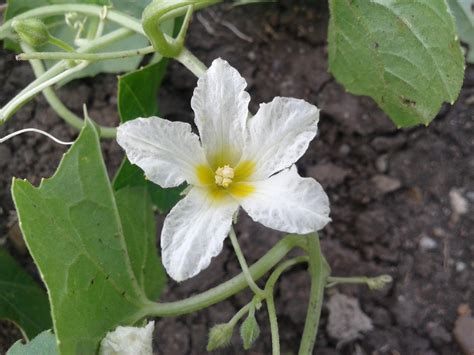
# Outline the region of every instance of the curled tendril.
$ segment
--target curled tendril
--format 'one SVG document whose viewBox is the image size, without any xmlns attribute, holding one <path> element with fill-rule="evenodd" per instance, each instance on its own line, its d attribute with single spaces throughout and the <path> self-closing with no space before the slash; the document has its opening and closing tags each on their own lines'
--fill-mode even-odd
<svg viewBox="0 0 474 355">
<path fill-rule="evenodd" d="M 385 286 L 393 281 L 393 278 L 389 275 L 379 275 L 381 276 L 370 278 L 369 277 L 366 281 L 368 287 L 372 290 L 379 290 L 385 287 Z"/>
<path fill-rule="evenodd" d="M 143 28 L 155 50 L 165 57 L 175 57 L 179 55 L 184 45 L 184 41 L 189 24 L 193 11 L 219 2 L 222 0 L 154 0 L 151 4 L 146 7 L 143 13 L 142 18 Z M 175 18 L 185 14 L 184 22 L 176 38 L 171 39 L 162 32 L 161 25 L 164 21 Z"/>
</svg>

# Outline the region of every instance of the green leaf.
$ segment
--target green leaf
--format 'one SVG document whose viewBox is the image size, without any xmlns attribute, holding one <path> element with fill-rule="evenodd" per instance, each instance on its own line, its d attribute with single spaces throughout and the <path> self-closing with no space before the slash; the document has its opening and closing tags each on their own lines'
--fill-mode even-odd
<svg viewBox="0 0 474 355">
<path fill-rule="evenodd" d="M 158 62 L 132 72 L 119 77 L 118 80 L 118 107 L 121 123 L 139 117 L 147 117 L 155 115 L 158 111 L 157 102 L 157 92 L 160 87 L 167 69 L 168 60 L 164 58 Z"/>
<path fill-rule="evenodd" d="M 258 338 L 260 334 L 260 328 L 256 319 L 255 314 L 255 308 L 251 307 L 248 314 L 247 318 L 242 322 L 240 330 L 240 334 L 243 342 L 243 346 L 245 350 L 249 350 L 253 344 Z"/>
<path fill-rule="evenodd" d="M 158 111 L 157 102 L 157 94 L 165 74 L 168 62 L 167 58 L 151 65 L 119 77 L 118 86 L 118 110 L 120 115 L 121 123 L 139 117 L 147 117 L 156 115 Z M 176 188 L 165 189 L 151 182 L 146 180 L 143 171 L 138 167 L 133 165 L 125 158 L 115 177 L 113 185 L 115 190 L 119 190 L 126 186 L 147 186 L 153 203 L 158 208 L 161 213 L 166 213 L 180 200 L 184 185 Z"/>
<path fill-rule="evenodd" d="M 121 220 L 123 231 L 132 268 L 134 273 L 141 288 L 144 289 L 149 299 L 154 300 L 158 298 L 162 291 L 166 283 L 166 273 L 157 255 L 156 242 L 156 237 L 157 233 L 155 219 L 149 194 L 146 187 L 130 187 L 128 186 L 115 192 L 115 197 Z"/>
<path fill-rule="evenodd" d="M 448 0 L 448 4 L 450 9 L 454 16 L 456 21 L 456 25 L 460 39 L 469 46 L 467 54 L 467 61 L 470 63 L 474 63 L 474 0 Z"/>
<path fill-rule="evenodd" d="M 130 163 L 126 157 L 122 163 L 118 170 L 113 182 L 113 188 L 117 191 L 128 186 L 132 187 L 135 186 L 143 186 L 147 187 L 153 205 L 156 206 L 160 213 L 164 214 L 170 211 L 173 206 L 182 198 L 181 194 L 186 186 L 184 185 L 174 188 L 163 188 L 147 180 L 146 179 L 142 170 L 138 167 Z"/>
<path fill-rule="evenodd" d="M 41 332 L 52 327 L 49 303 L 46 293 L 17 263 L 3 248 L 0 248 L 0 318 L 9 320 L 16 324 L 29 339 L 31 339 Z"/>
<path fill-rule="evenodd" d="M 57 355 L 58 351 L 55 337 L 50 330 L 46 330 L 41 333 L 29 342 L 24 344 L 20 341 L 15 342 L 11 348 L 7 351 L 6 355 Z"/>
<path fill-rule="evenodd" d="M 54 330 L 59 342 L 59 351 L 64 354 L 83 353 L 95 353 L 101 340 L 106 333 L 120 325 L 132 325 L 143 317 L 143 306 L 149 302 L 134 273 L 130 257 L 135 256 L 136 252 L 126 250 L 131 243 L 129 229 L 134 227 L 127 222 L 121 224 L 119 212 L 101 155 L 98 132 L 90 120 L 86 118 L 86 123 L 79 137 L 64 157 L 54 177 L 42 181 L 39 187 L 35 188 L 25 180 L 15 179 L 12 186 L 13 197 L 17 210 L 21 227 L 29 250 L 48 288 L 53 318 Z M 127 208 L 122 206 L 122 214 L 127 213 Z"/>
<path fill-rule="evenodd" d="M 464 60 L 459 42 L 457 38 L 453 20 L 445 1 L 419 0 L 415 1 L 396 0 L 392 1 L 378 0 L 330 0 L 329 49 L 329 67 L 334 76 L 353 94 L 371 96 L 399 127 L 406 127 L 422 123 L 427 124 L 435 117 L 444 101 L 453 103 L 458 96 L 462 85 L 464 72 Z"/>
</svg>

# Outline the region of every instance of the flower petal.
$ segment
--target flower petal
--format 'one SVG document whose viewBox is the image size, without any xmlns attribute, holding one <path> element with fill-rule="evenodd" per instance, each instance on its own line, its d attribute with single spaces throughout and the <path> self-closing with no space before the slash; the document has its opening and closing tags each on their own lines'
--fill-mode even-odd
<svg viewBox="0 0 474 355">
<path fill-rule="evenodd" d="M 122 124 L 117 131 L 117 142 L 125 151 L 130 162 L 139 166 L 145 173 L 148 179 L 165 188 L 177 186 L 185 181 L 194 185 L 199 185 L 196 170 L 197 166 L 208 165 L 197 135 L 191 132 L 191 127 L 188 123 L 180 122 L 173 122 L 156 117 L 140 118 Z"/>
<path fill-rule="evenodd" d="M 272 102 L 261 105 L 256 115 L 247 122 L 247 138 L 244 153 L 240 162 L 251 161 L 255 164 L 255 170 L 249 180 L 262 180 L 287 167 L 294 163 L 304 154 L 310 142 L 316 136 L 319 117 L 319 111 L 317 107 L 299 99 L 276 97 Z"/>
<path fill-rule="evenodd" d="M 195 121 L 200 133 L 201 140 L 210 164 L 215 169 L 220 165 L 234 165 L 239 160 L 244 142 L 245 127 L 248 114 L 248 104 L 250 100 L 249 94 L 244 90 L 247 84 L 236 69 L 226 61 L 219 58 L 214 60 L 211 66 L 199 80 L 191 101 L 191 105 L 195 113 Z"/>
<path fill-rule="evenodd" d="M 254 191 L 246 197 L 240 199 L 241 206 L 249 214 L 251 218 L 267 227 L 286 232 L 293 233 L 304 234 L 316 231 L 321 229 L 330 221 L 329 214 L 330 210 L 328 197 L 319 183 L 315 180 L 311 178 L 303 178 L 299 175 L 295 166 L 293 166 L 273 176 L 266 180 L 252 183 Z"/>
<path fill-rule="evenodd" d="M 231 226 L 233 214 L 238 209 L 238 203 L 225 193 L 218 198 L 213 197 L 206 188 L 194 187 L 183 200 L 175 206 L 165 220 L 161 236 L 162 261 L 169 275 L 178 282 L 194 276 L 209 265 L 212 258 L 221 252 L 224 240 L 228 234 Z"/>
<path fill-rule="evenodd" d="M 152 340 L 154 328 L 154 321 L 150 321 L 145 327 L 119 326 L 113 331 L 108 333 L 102 340 L 100 346 L 100 355 L 134 354 L 135 355 L 152 355 Z"/>
</svg>

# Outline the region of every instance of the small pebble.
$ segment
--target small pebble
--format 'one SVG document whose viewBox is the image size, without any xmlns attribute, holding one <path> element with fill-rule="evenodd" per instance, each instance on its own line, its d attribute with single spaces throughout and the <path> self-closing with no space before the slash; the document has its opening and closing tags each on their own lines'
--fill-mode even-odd
<svg viewBox="0 0 474 355">
<path fill-rule="evenodd" d="M 401 183 L 399 180 L 386 175 L 376 175 L 372 177 L 371 181 L 375 186 L 378 191 L 382 194 L 384 194 L 392 192 L 400 188 L 401 187 Z"/>
<path fill-rule="evenodd" d="M 433 239 L 425 235 L 423 235 L 419 241 L 419 246 L 422 251 L 426 251 L 435 249 L 436 248 L 437 248 L 438 243 Z"/>
<path fill-rule="evenodd" d="M 362 333 L 368 332 L 373 329 L 372 321 L 361 309 L 358 300 L 340 293 L 336 293 L 330 297 L 327 306 L 329 310 L 329 315 L 327 327 L 328 334 L 333 338 L 338 340 L 339 344 L 343 344 L 351 342 L 361 337 Z"/>
<path fill-rule="evenodd" d="M 451 191 L 449 191 L 449 201 L 451 204 L 451 209 L 453 212 L 453 216 L 457 216 L 457 218 L 456 219 L 465 214 L 469 211 L 469 204 L 467 201 L 458 189 L 451 189 Z"/>
<path fill-rule="evenodd" d="M 342 155 L 346 155 L 350 153 L 351 149 L 349 145 L 345 144 L 342 144 L 339 149 L 339 153 Z"/>
<path fill-rule="evenodd" d="M 464 354 L 468 355 L 472 355 L 474 352 L 474 319 L 471 315 L 471 311 L 468 305 L 459 305 L 458 312 L 459 316 L 455 323 L 455 327 L 453 331 L 454 337 L 456 341 L 462 349 Z"/>
<path fill-rule="evenodd" d="M 461 272 L 465 270 L 467 266 L 464 262 L 458 261 L 457 263 L 456 261 L 456 265 L 455 267 L 457 272 Z"/>
<path fill-rule="evenodd" d="M 387 171 L 388 167 L 388 162 L 387 155 L 382 155 L 377 158 L 375 163 L 377 171 L 381 173 L 385 173 Z"/>
</svg>

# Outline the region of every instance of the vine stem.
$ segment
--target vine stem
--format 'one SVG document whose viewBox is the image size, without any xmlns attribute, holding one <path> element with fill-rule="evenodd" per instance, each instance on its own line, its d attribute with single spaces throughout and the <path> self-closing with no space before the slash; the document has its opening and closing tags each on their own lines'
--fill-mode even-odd
<svg viewBox="0 0 474 355">
<path fill-rule="evenodd" d="M 130 35 L 134 32 L 141 35 L 146 36 L 139 20 L 124 14 L 117 11 L 109 10 L 104 14 L 104 8 L 96 5 L 66 4 L 45 6 L 25 12 L 14 18 L 23 19 L 33 17 L 44 17 L 56 15 L 68 12 L 80 12 L 92 16 L 99 16 L 102 22 L 108 19 L 119 24 L 124 27 L 93 40 L 78 49 L 76 53 L 86 53 L 101 48 Z M 62 60 L 55 65 L 31 83 L 9 102 L 0 111 L 0 123 L 5 122 L 9 118 L 22 106 L 38 93 L 36 87 L 58 75 L 61 75 L 63 71 L 68 70 L 69 61 Z M 206 69 L 205 65 L 183 46 L 183 49 L 176 59 L 197 76 L 201 76 Z M 78 121 L 74 119 L 72 113 L 65 108 L 60 101 L 51 91 L 48 95 L 62 117 L 68 120 L 77 122 L 72 126 L 77 127 Z M 7 20 L 0 28 L 0 38 L 4 38 L 8 37 L 12 20 Z M 114 130 L 102 134 L 110 137 L 114 136 Z M 165 34 L 166 39 L 172 38 Z M 123 56 L 123 52 L 118 54 Z"/>
<path fill-rule="evenodd" d="M 63 60 L 56 64 L 36 79 L 26 87 L 0 110 L 0 124 L 9 118 L 21 107 L 39 92 L 35 88 L 65 71 L 69 65 L 69 61 Z M 90 42 L 77 50 L 80 52 L 87 52 L 113 43 L 129 36 L 133 33 L 127 29 L 119 29 Z"/>
<path fill-rule="evenodd" d="M 49 5 L 36 8 L 25 12 L 19 15 L 15 16 L 15 19 L 38 18 L 48 17 L 70 12 L 76 12 L 91 16 L 96 16 L 100 18 L 103 14 L 103 7 L 98 5 L 76 4 L 59 4 L 55 5 Z M 106 16 L 107 19 L 133 31 L 140 34 L 145 35 L 142 27 L 140 21 L 130 16 L 115 10 L 108 9 Z M 0 26 L 0 39 L 8 35 L 12 19 L 10 19 Z"/>
<path fill-rule="evenodd" d="M 62 14 L 68 12 L 79 12 L 87 15 L 104 17 L 103 7 L 96 5 L 74 4 L 60 4 L 58 5 L 50 5 L 27 11 L 15 17 L 17 19 L 23 19 L 33 17 L 44 17 Z M 140 35 L 146 36 L 141 23 L 138 19 L 132 17 L 114 10 L 108 10 L 105 16 L 105 18 L 122 26 Z M 189 51 L 184 46 L 180 54 L 174 58 L 180 62 L 194 74 L 198 77 L 206 70 L 206 66 L 196 57 Z M 0 38 L 6 37 L 11 26 L 11 20 L 7 20 L 0 28 Z M 168 14 L 168 16 L 164 16 L 163 20 L 174 18 L 185 13 L 187 8 L 175 9 L 172 14 Z M 164 33 L 165 40 L 170 41 L 173 39 Z M 209 1 L 209 4 L 214 3 Z"/>
<path fill-rule="evenodd" d="M 278 323 L 275 305 L 274 300 L 274 287 L 279 278 L 284 271 L 291 267 L 300 263 L 308 262 L 309 258 L 306 256 L 301 256 L 286 261 L 280 264 L 272 273 L 267 281 L 265 288 L 266 297 L 265 301 L 266 301 L 270 325 L 271 330 L 272 344 L 272 355 L 280 355 L 280 345 Z"/>
<path fill-rule="evenodd" d="M 206 65 L 195 56 L 187 49 L 184 46 L 182 50 L 180 53 L 177 57 L 173 58 L 176 60 L 186 67 L 189 70 L 197 77 L 199 78 L 200 77 L 204 74 L 207 69 Z"/>
<path fill-rule="evenodd" d="M 55 112 L 65 121 L 72 126 L 77 129 L 81 129 L 84 123 L 82 119 L 67 108 L 57 96 L 54 91 L 51 87 L 48 87 L 43 90 L 43 94 L 46 99 Z M 29 62 L 32 67 L 34 74 L 38 77 L 44 74 L 45 72 L 44 66 L 40 60 L 30 60 Z M 112 127 L 104 127 L 99 125 L 99 133 L 102 138 L 111 138 L 115 137 L 116 133 L 116 129 Z M 24 43 L 22 43 L 21 45 L 23 52 L 29 53 L 33 49 Z"/>
<path fill-rule="evenodd" d="M 255 282 L 249 270 L 248 265 L 238 242 L 236 234 L 234 229 L 231 225 L 230 233 L 229 231 L 229 236 L 238 260 L 244 275 L 250 288 L 254 293 L 254 294 L 263 299 L 266 297 L 265 291 L 260 288 Z"/>
<path fill-rule="evenodd" d="M 253 302 L 249 302 L 238 311 L 231 319 L 228 323 L 229 324 L 230 324 L 233 326 L 235 326 L 240 319 L 249 311 L 251 306 L 252 306 Z"/>
<path fill-rule="evenodd" d="M 93 53 L 64 52 L 33 52 L 23 53 L 16 56 L 16 60 L 29 60 L 33 59 L 48 60 L 77 60 L 96 61 L 125 58 L 135 56 L 140 56 L 156 52 L 152 46 L 148 46 L 143 48 L 131 50 L 117 51 L 113 52 Z"/>
<path fill-rule="evenodd" d="M 205 308 L 222 301 L 245 289 L 248 285 L 245 275 L 241 274 L 222 284 L 202 293 L 180 301 L 162 303 L 148 302 L 136 317 L 137 321 L 145 317 L 168 317 L 184 315 Z M 288 235 L 281 240 L 273 247 L 258 261 L 249 268 L 250 274 L 254 280 L 258 280 L 277 264 L 289 251 L 296 247 L 307 250 L 307 245 L 306 236 L 292 235 Z"/>
<path fill-rule="evenodd" d="M 298 354 L 301 355 L 308 355 L 312 354 L 318 330 L 318 328 L 321 312 L 325 287 L 327 279 L 330 273 L 330 268 L 321 252 L 318 233 L 312 235 L 308 235 L 306 240 L 307 244 L 307 250 L 309 257 L 309 269 L 311 280 L 310 296 L 307 311 L 304 329 Z"/>
</svg>

